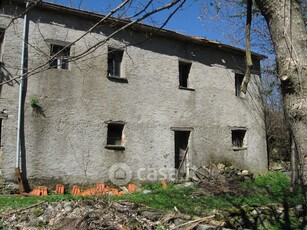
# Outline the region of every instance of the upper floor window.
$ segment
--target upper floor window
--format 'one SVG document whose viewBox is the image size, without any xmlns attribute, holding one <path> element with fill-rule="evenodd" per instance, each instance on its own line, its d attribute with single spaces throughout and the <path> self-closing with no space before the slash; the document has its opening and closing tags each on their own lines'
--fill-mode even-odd
<svg viewBox="0 0 307 230">
<path fill-rule="evenodd" d="M 2 57 L 3 49 L 4 36 L 5 30 L 4 29 L 0 29 L 0 61 L 2 61 Z"/>
<path fill-rule="evenodd" d="M 49 64 L 50 68 L 63 69 L 68 69 L 69 60 L 70 52 L 70 47 L 60 46 L 62 45 L 51 44 L 50 47 L 50 54 L 52 58 Z"/>
<path fill-rule="evenodd" d="M 191 66 L 192 64 L 188 62 L 179 61 L 179 88 L 190 88 L 189 81 L 189 77 Z"/>
<path fill-rule="evenodd" d="M 122 77 L 122 73 L 121 68 L 123 56 L 124 51 L 119 49 L 109 48 L 108 49 L 108 71 L 107 69 L 108 76 L 114 77 L 118 77 L 118 78 Z"/>
<path fill-rule="evenodd" d="M 243 81 L 244 75 L 242 74 L 235 74 L 235 95 L 238 97 L 240 97 L 241 93 L 241 86 Z"/>
</svg>

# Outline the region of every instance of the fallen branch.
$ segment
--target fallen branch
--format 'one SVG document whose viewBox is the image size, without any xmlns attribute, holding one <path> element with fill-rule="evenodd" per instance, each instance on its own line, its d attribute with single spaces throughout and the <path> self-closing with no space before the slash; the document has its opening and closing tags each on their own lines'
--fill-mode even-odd
<svg viewBox="0 0 307 230">
<path fill-rule="evenodd" d="M 179 225 L 174 228 L 175 229 L 177 229 L 184 226 L 191 224 L 196 224 L 196 223 L 198 224 L 209 220 L 213 218 L 214 218 L 215 215 L 210 215 L 212 216 L 209 216 L 201 218 L 194 220 L 189 221 L 185 223 Z"/>
<path fill-rule="evenodd" d="M 179 213 L 175 214 L 168 214 L 164 217 L 162 218 L 161 222 L 163 223 L 167 223 L 172 220 L 175 219 L 179 219 L 190 220 L 192 217 L 191 216 Z"/>
</svg>

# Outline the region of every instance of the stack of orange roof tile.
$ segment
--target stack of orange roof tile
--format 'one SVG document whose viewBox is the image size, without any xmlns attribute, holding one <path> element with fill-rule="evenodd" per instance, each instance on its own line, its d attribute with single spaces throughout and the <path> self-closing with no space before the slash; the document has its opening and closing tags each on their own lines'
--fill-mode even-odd
<svg viewBox="0 0 307 230">
<path fill-rule="evenodd" d="M 38 187 L 33 189 L 30 193 L 31 195 L 38 196 L 47 196 L 48 192 L 48 188 L 45 186 L 40 186 Z"/>
<path fill-rule="evenodd" d="M 104 184 L 104 183 L 100 182 L 94 187 L 81 191 L 81 188 L 77 186 L 73 186 L 71 190 L 71 194 L 74 196 L 79 196 L 79 195 L 83 196 L 104 195 L 113 195 L 120 196 L 126 193 L 123 191 L 119 191 L 119 190 L 115 188 L 111 188 Z M 48 190 L 46 186 L 40 186 L 36 188 L 29 194 L 36 196 L 47 196 L 48 192 Z M 61 184 L 57 184 L 55 190 L 55 194 L 60 195 L 64 194 L 65 187 Z M 126 188 L 125 192 L 129 191 L 128 192 L 132 193 L 136 191 L 137 187 L 135 184 L 128 184 L 128 189 Z"/>
<path fill-rule="evenodd" d="M 55 194 L 60 195 L 64 194 L 64 185 L 61 184 L 57 184 L 56 187 Z"/>
<path fill-rule="evenodd" d="M 72 191 L 72 195 L 90 196 L 95 195 L 115 195 L 120 196 L 126 193 L 124 192 L 114 188 L 111 188 L 100 182 L 96 186 L 85 190 L 81 192 L 80 188 L 76 186 L 73 186 Z M 136 186 L 133 184 L 129 184 L 128 187 L 129 192 L 135 192 L 136 190 Z"/>
</svg>

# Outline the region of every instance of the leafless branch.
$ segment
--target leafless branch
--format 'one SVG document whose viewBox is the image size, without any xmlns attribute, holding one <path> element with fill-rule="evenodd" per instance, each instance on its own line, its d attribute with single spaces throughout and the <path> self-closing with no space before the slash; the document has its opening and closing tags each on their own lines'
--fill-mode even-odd
<svg viewBox="0 0 307 230">
<path fill-rule="evenodd" d="M 95 50 L 103 45 L 113 37 L 120 32 L 128 28 L 137 23 L 138 23 L 154 14 L 155 14 L 164 10 L 169 9 L 176 5 L 178 5 L 174 10 L 167 18 L 161 27 L 157 28 L 156 30 L 162 29 L 174 14 L 182 7 L 186 0 L 173 0 L 173 1 L 160 7 L 154 9 L 149 12 L 142 14 L 146 10 L 142 10 L 138 13 L 134 15 L 138 15 L 137 16 L 141 15 L 140 17 L 132 21 L 124 21 L 125 24 L 116 30 L 103 40 L 99 41 L 94 45 L 90 47 L 84 51 L 74 56 L 70 57 L 69 61 L 75 61 L 86 56 L 91 53 L 95 51 Z M 130 0 L 126 0 L 114 9 L 107 15 L 100 20 L 83 34 L 75 40 L 61 50 L 57 53 L 52 56 L 44 63 L 28 71 L 24 76 L 25 78 L 36 74 L 48 69 L 50 61 L 54 58 L 61 52 L 65 49 L 79 41 L 88 34 L 90 33 L 100 25 L 108 19 L 116 12 L 123 8 Z M 6 84 L 10 82 L 19 78 L 19 76 L 0 83 L 1 85 Z M 147 8 L 153 0 L 150 0 L 146 6 Z M 113 20 L 119 22 L 124 23 L 120 20 L 117 20 L 113 18 Z M 145 41 L 146 39 L 142 40 Z"/>
</svg>

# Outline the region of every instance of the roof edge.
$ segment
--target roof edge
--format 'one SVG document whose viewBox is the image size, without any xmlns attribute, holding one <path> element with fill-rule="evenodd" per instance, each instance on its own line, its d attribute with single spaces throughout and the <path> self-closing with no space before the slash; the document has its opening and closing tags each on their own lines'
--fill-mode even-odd
<svg viewBox="0 0 307 230">
<path fill-rule="evenodd" d="M 170 30 L 157 27 L 142 23 L 135 23 L 130 29 L 137 31 L 151 33 L 155 34 L 159 36 L 171 38 L 176 39 L 182 41 L 195 43 L 201 45 L 205 45 L 211 47 L 221 49 L 229 52 L 233 52 L 245 56 L 245 50 L 231 45 L 226 44 L 216 41 L 208 39 L 204 37 L 194 36 L 183 34 Z M 85 18 L 93 20 L 97 20 L 105 17 L 105 15 L 93 12 L 74 8 L 63 5 L 43 1 L 36 6 L 44 9 L 51 10 L 63 13 L 67 13 L 72 15 L 85 17 Z M 125 25 L 131 22 L 130 20 L 123 19 L 111 17 L 107 20 L 110 22 L 115 22 L 119 25 Z M 260 60 L 268 58 L 266 56 L 252 51 L 252 57 Z M 10 1 L 25 5 L 26 0 L 11 0 Z"/>
</svg>

